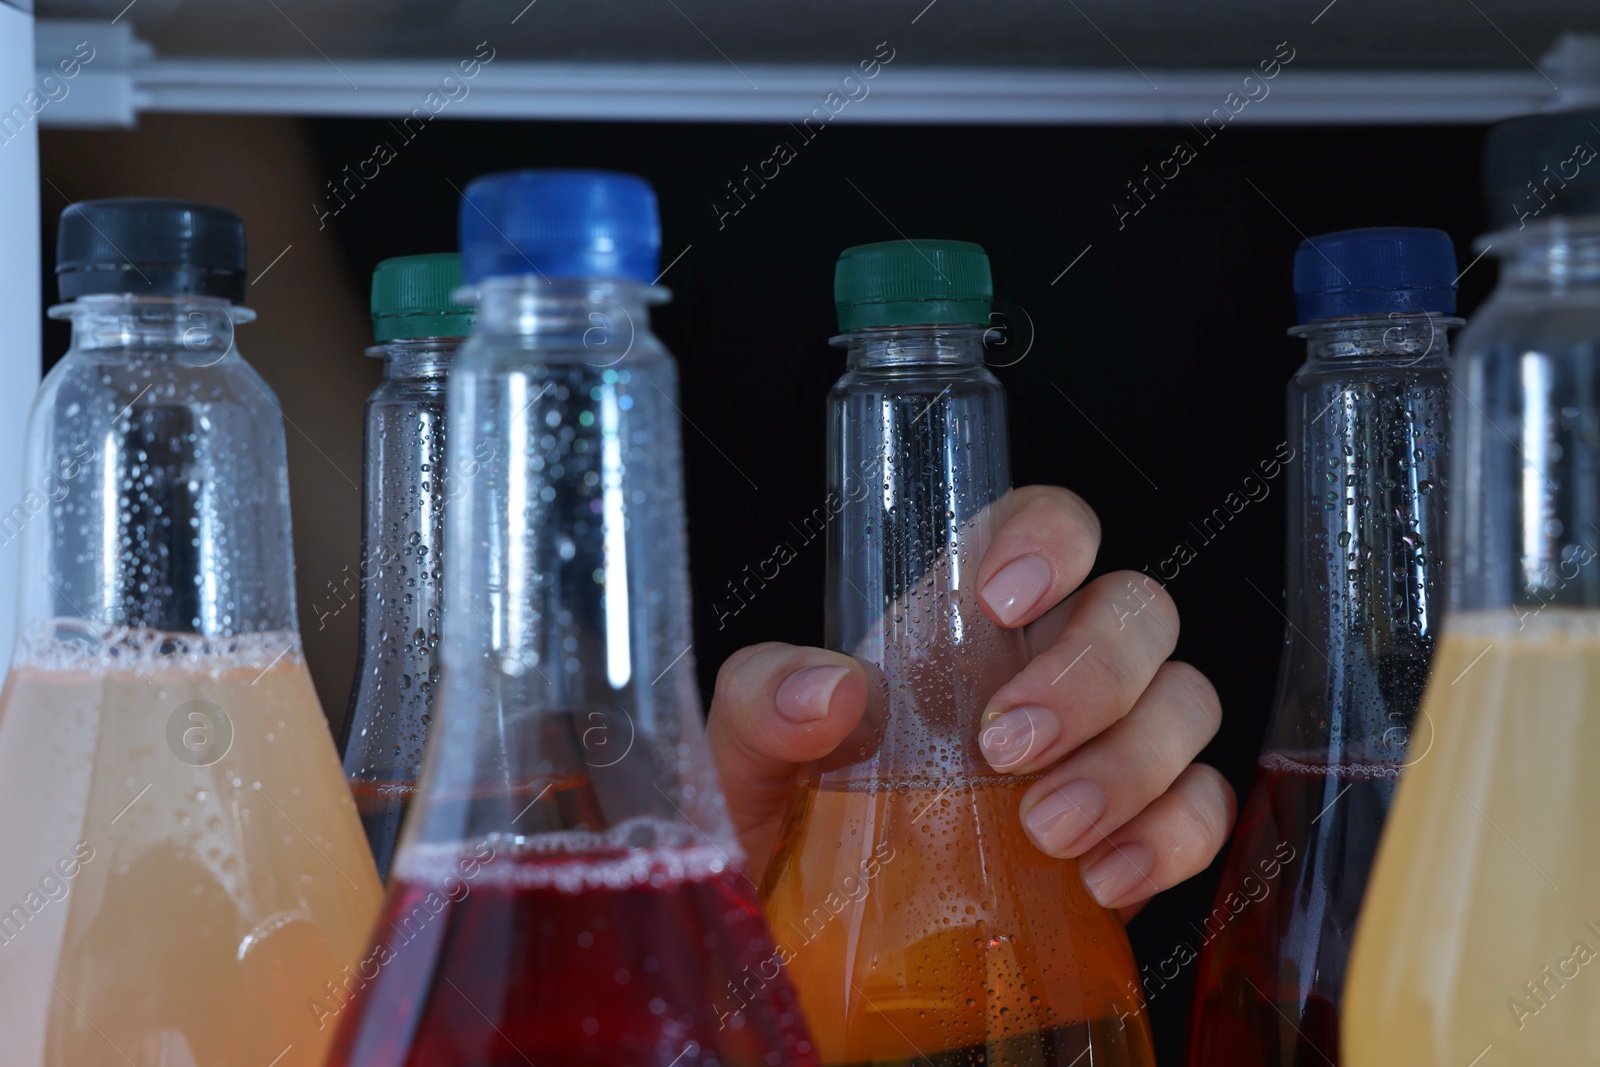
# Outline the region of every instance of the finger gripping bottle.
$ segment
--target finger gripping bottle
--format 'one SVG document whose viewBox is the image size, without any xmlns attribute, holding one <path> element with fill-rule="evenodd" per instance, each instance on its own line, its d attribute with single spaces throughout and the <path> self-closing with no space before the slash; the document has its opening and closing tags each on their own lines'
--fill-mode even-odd
<svg viewBox="0 0 1600 1067">
<path fill-rule="evenodd" d="M 452 293 L 461 286 L 460 257 L 452 253 L 396 257 L 379 263 L 372 279 L 371 306 L 376 344 L 367 353 L 384 361 L 384 380 L 365 405 L 364 531 L 362 561 L 351 592 L 360 602 L 358 663 L 341 745 L 345 768 L 381 877 L 387 877 L 402 825 L 416 788 L 439 681 L 439 646 L 444 592 L 442 559 L 446 508 L 465 480 L 475 477 L 487 440 L 475 443 L 468 465 L 453 476 L 446 473 L 445 388 L 450 366 L 472 323 L 472 309 L 453 303 Z"/>
<path fill-rule="evenodd" d="M 1277 698 L 1266 742 L 1210 912 L 1196 926 L 1199 950 L 1187 1059 L 1194 1066 L 1280 1067 L 1340 1061 L 1337 1018 L 1350 946 L 1378 840 L 1402 767 L 1427 752 L 1431 733 L 1414 722 L 1436 641 L 1444 593 L 1444 509 L 1449 440 L 1448 330 L 1454 327 L 1456 261 L 1449 235 L 1437 230 L 1393 227 L 1352 230 L 1309 238 L 1295 252 L 1294 277 L 1299 326 L 1290 332 L 1307 341 L 1307 357 L 1288 387 L 1286 629 Z"/>
<path fill-rule="evenodd" d="M 50 313 L 72 323 L 72 347 L 42 384 L 31 411 L 26 465 L 42 506 L 23 516 L 19 634 L 0 707 L 0 940 L 0 1023 L 7 1065 L 42 1067 L 125 1064 L 320 1067 L 330 1034 L 315 1009 L 357 961 L 381 898 L 380 886 L 301 652 L 296 620 L 284 429 L 275 396 L 234 345 L 234 326 L 246 323 L 244 226 L 231 212 L 201 204 L 143 199 L 80 202 L 62 213 L 57 260 L 62 303 Z"/>
<path fill-rule="evenodd" d="M 460 214 L 464 278 L 476 291 L 478 321 L 449 375 L 449 472 L 460 488 L 447 507 L 441 690 L 419 787 L 390 877 L 386 908 L 329 1062 L 337 1067 L 479 1067 L 530 1063 L 616 1067 L 808 1067 L 816 1060 L 731 827 L 706 744 L 693 665 L 675 364 L 649 328 L 648 307 L 667 295 L 656 287 L 659 234 L 653 190 L 639 177 L 590 171 L 530 171 L 486 176 L 467 187 Z"/>
<path fill-rule="evenodd" d="M 1592 1063 L 1600 1046 L 1600 982 L 1590 981 L 1600 942 L 1600 852 L 1594 847 L 1600 759 L 1600 546 L 1600 217 L 1549 216 L 1480 240 L 1502 257 L 1500 284 L 1463 331 L 1454 362 L 1453 459 L 1449 491 L 1451 568 L 1444 630 L 1422 707 L 1432 733 L 1432 748 L 1410 758 L 1384 832 L 1352 954 L 1342 1032 L 1346 1061 L 1353 1066 Z"/>
<path fill-rule="evenodd" d="M 1036 776 L 999 774 L 977 748 L 980 718 L 991 695 L 1027 662 L 1022 632 L 993 624 L 979 608 L 974 575 L 992 532 L 1002 520 L 1010 485 L 1003 390 L 982 362 L 992 292 L 988 259 L 979 245 L 922 240 L 851 247 L 838 260 L 834 291 L 849 367 L 828 399 L 829 485 L 827 643 L 864 661 L 874 682 L 865 720 L 831 757 L 805 771 L 762 888 L 767 910 L 825 1065 L 1152 1064 L 1151 1044 L 1130 947 L 1118 916 L 1094 903 L 1073 862 L 1038 852 L 1022 830 L 1017 802 Z"/>
</svg>

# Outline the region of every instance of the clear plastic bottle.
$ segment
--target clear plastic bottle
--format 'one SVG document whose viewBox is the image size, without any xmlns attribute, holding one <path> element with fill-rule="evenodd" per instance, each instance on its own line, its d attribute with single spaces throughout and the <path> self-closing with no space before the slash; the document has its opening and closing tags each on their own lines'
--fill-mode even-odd
<svg viewBox="0 0 1600 1067">
<path fill-rule="evenodd" d="M 341 584 L 360 601 L 360 643 L 356 673 L 340 745 L 347 777 L 381 876 L 386 878 L 420 772 L 439 676 L 438 651 L 443 604 L 444 513 L 450 498 L 460 496 L 461 480 L 474 477 L 489 444 L 481 441 L 463 468 L 446 475 L 445 390 L 449 368 L 473 321 L 471 308 L 455 304 L 451 294 L 462 285 L 459 255 L 446 253 L 398 257 L 379 262 L 372 279 L 371 306 L 376 343 L 367 354 L 384 360 L 384 380 L 365 406 L 364 534 L 361 570 Z"/>
<path fill-rule="evenodd" d="M 1347 1062 L 1358 1067 L 1589 1063 L 1600 1047 L 1600 965 L 1600 852 L 1593 848 L 1595 813 L 1600 804 L 1600 559 L 1600 217 L 1555 217 L 1482 239 L 1502 258 L 1502 282 L 1461 335 L 1452 372 L 1456 390 L 1450 508 L 1450 587 L 1442 639 L 1423 705 L 1432 747 L 1411 756 L 1382 840 L 1353 953 L 1342 1032 Z"/>
<path fill-rule="evenodd" d="M 860 731 L 804 776 L 763 884 L 763 897 L 824 1065 L 1152 1064 L 1153 1054 L 1129 943 L 1118 916 L 1092 901 L 1074 861 L 1048 858 L 1025 837 L 1016 806 L 1034 777 L 993 772 L 978 748 L 979 719 L 991 695 L 1026 663 L 1023 635 L 993 624 L 979 608 L 974 576 L 1010 482 L 1003 389 L 982 362 L 992 294 L 988 259 L 979 245 L 919 239 L 848 248 L 838 262 L 834 291 L 850 367 L 828 397 L 829 498 L 837 513 L 829 526 L 827 644 L 868 662 L 882 678 Z"/>
<path fill-rule="evenodd" d="M 1193 1067 L 1283 1067 L 1339 1061 L 1337 1010 L 1361 899 L 1407 749 L 1437 636 L 1444 595 L 1445 488 L 1449 441 L 1448 330 L 1454 327 L 1456 262 L 1449 235 L 1435 229 L 1371 228 L 1317 236 L 1303 243 L 1294 256 L 1298 325 L 1291 333 L 1307 341 L 1307 359 L 1288 387 L 1288 436 L 1275 461 L 1285 462 L 1288 524 L 1285 639 L 1277 701 L 1254 784 L 1243 811 L 1211 910 L 1198 926 L 1199 954 L 1187 1058 Z"/>
<path fill-rule="evenodd" d="M 378 1067 L 535 1063 L 635 1067 L 773 1067 L 815 1059 L 735 840 L 706 745 L 693 664 L 675 365 L 649 328 L 647 308 L 667 295 L 653 286 L 660 244 L 654 193 L 641 178 L 600 172 L 530 171 L 483 177 L 468 187 L 460 214 L 465 277 L 478 292 L 477 326 L 458 356 L 449 384 L 450 468 L 482 464 L 448 509 L 442 689 L 418 793 L 391 876 L 388 903 L 354 1006 L 347 1010 L 330 1063 Z M 494 445 L 485 459 L 472 450 L 479 439 Z"/>
<path fill-rule="evenodd" d="M 329 1034 L 307 1006 L 359 956 L 382 893 L 302 655 L 296 624 L 283 424 L 271 391 L 234 348 L 234 327 L 254 317 L 238 303 L 245 290 L 244 233 L 238 217 L 219 208 L 162 199 L 75 203 L 60 219 L 58 269 L 63 304 L 51 312 L 73 323 L 72 348 L 42 384 L 32 410 L 26 463 L 32 503 L 25 523 L 18 638 L 0 707 L 0 1020 L 8 1066 L 169 1065 L 319 1067 Z"/>
</svg>

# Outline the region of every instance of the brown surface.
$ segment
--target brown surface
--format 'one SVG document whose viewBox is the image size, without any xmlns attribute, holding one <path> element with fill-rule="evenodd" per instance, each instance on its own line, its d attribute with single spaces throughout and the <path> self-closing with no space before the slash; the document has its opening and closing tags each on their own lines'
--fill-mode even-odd
<svg viewBox="0 0 1600 1067">
<path fill-rule="evenodd" d="M 357 606 L 333 596 L 358 569 L 360 547 L 361 405 L 376 383 L 380 367 L 361 353 L 370 340 L 364 294 L 351 290 L 331 230 L 318 231 L 313 208 L 323 178 L 301 124 L 292 119 L 161 115 L 146 117 L 134 131 L 44 131 L 40 139 L 43 206 L 48 241 L 55 219 L 70 200 L 116 196 L 167 196 L 211 202 L 239 212 L 247 227 L 251 284 L 245 301 L 260 317 L 240 330 L 240 350 L 276 391 L 285 417 L 295 540 L 299 618 L 311 672 L 324 707 L 335 727 L 343 721 L 355 660 Z M 318 630 L 319 607 L 327 614 Z"/>
</svg>

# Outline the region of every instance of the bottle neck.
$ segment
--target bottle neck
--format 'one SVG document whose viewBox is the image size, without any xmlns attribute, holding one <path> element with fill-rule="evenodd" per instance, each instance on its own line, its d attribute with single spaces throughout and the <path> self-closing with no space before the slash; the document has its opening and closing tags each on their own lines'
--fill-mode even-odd
<svg viewBox="0 0 1600 1067">
<path fill-rule="evenodd" d="M 1600 217 L 1570 219 L 1557 217 L 1519 231 L 1508 231 L 1485 238 L 1485 249 L 1495 248 L 1502 261 L 1501 288 L 1518 293 L 1562 293 L 1574 290 L 1600 295 Z"/>
<path fill-rule="evenodd" d="M 1600 607 L 1600 533 L 1600 502 L 1595 473 L 1600 465 L 1595 429 L 1600 413 L 1596 342 L 1600 335 L 1600 216 L 1550 219 L 1483 239 L 1503 260 L 1501 283 L 1465 335 L 1455 369 L 1457 444 L 1453 455 L 1451 613 L 1509 609 L 1519 616 L 1517 629 L 1547 623 L 1558 623 L 1564 610 Z"/>
<path fill-rule="evenodd" d="M 481 437 L 466 465 L 451 469 L 446 459 L 446 379 L 463 338 L 395 339 L 368 349 L 368 354 L 385 360 L 385 383 L 369 398 L 365 409 L 363 502 L 364 532 L 360 569 L 348 567 L 315 594 L 306 622 L 321 630 L 328 618 L 360 599 L 357 672 L 341 744 L 349 777 L 402 786 L 417 780 L 440 672 L 438 651 L 444 594 L 442 559 L 446 508 L 478 473 L 488 445 Z M 379 854 L 380 867 L 386 867 L 389 856 Z"/>
<path fill-rule="evenodd" d="M 829 394 L 829 496 L 799 528 L 828 530 L 828 645 L 872 663 L 885 679 L 883 706 L 868 714 L 869 732 L 830 756 L 819 772 L 844 778 L 885 781 L 938 780 L 991 773 L 977 748 L 978 723 L 989 697 L 1025 663 L 1019 632 L 1001 630 L 981 611 L 975 573 L 994 531 L 1003 520 L 1004 497 L 1010 487 L 1004 391 L 983 363 L 983 326 L 890 328 L 853 331 L 834 340 L 848 349 L 849 369 Z"/>
<path fill-rule="evenodd" d="M 1316 319 L 1290 329 L 1289 334 L 1307 341 L 1307 367 L 1330 361 L 1377 361 L 1380 370 L 1397 365 L 1409 365 L 1424 360 L 1442 362 L 1448 355 L 1448 331 L 1463 325 L 1464 319 L 1436 312 L 1393 313 L 1388 314 Z M 1350 366 L 1348 373 L 1359 373 L 1358 367 Z"/>
<path fill-rule="evenodd" d="M 1445 469 L 1449 440 L 1448 330 L 1461 321 L 1434 313 L 1315 320 L 1290 332 L 1308 340 L 1308 357 L 1288 388 L 1288 436 L 1276 459 L 1288 453 L 1286 614 L 1288 629 L 1276 716 L 1269 732 L 1268 748 L 1304 762 L 1391 768 L 1401 761 L 1434 644 L 1444 595 Z M 1243 482 L 1249 500 L 1264 500 L 1279 466 L 1275 460 Z M 1247 502 L 1236 495 L 1200 523 L 1202 529 L 1225 525 Z"/>
<path fill-rule="evenodd" d="M 476 327 L 449 374 L 443 620 L 437 717 L 430 729 L 420 802 L 407 818 L 408 841 L 455 842 L 482 835 L 511 844 L 542 833 L 584 830 L 596 851 L 702 844 L 701 831 L 730 856 L 728 823 L 704 747 L 692 649 L 675 368 L 670 356 L 647 335 L 646 305 L 664 292 L 628 282 L 555 282 L 494 278 L 478 286 Z"/>
<path fill-rule="evenodd" d="M 621 279 L 544 279 L 536 275 L 487 278 L 471 289 L 467 299 L 477 305 L 474 337 L 494 340 L 509 337 L 548 338 L 561 345 L 577 344 L 602 354 L 618 348 L 637 334 L 649 334 L 648 306 L 668 301 L 670 294 L 664 288 Z"/>
<path fill-rule="evenodd" d="M 880 327 L 853 330 L 833 338 L 831 344 L 847 348 L 848 369 L 852 371 L 879 369 L 910 370 L 917 368 L 982 368 L 984 361 L 983 341 L 988 329 L 980 326 L 919 325 Z"/>
<path fill-rule="evenodd" d="M 254 316 L 218 298 L 104 295 L 80 298 L 51 311 L 73 323 L 73 350 L 46 376 L 33 405 L 26 453 L 27 485 L 40 486 L 38 514 L 20 516 L 25 560 L 19 612 L 24 624 L 76 618 L 100 625 L 213 636 L 296 629 L 284 424 L 270 389 L 233 346 L 233 326 Z M 43 509 L 46 498 L 62 506 Z"/>
<path fill-rule="evenodd" d="M 213 365 L 234 350 L 234 326 L 254 321 L 254 312 L 219 298 L 195 296 L 160 296 L 111 294 L 81 297 L 50 309 L 50 317 L 72 322 L 71 350 L 106 358 L 121 354 L 131 358 L 173 358 L 194 366 Z"/>
<path fill-rule="evenodd" d="M 386 383 L 442 383 L 447 376 L 456 355 L 465 338 L 459 337 L 431 337 L 412 339 L 395 339 L 369 347 L 366 352 L 370 357 L 384 359 L 383 375 Z"/>
</svg>

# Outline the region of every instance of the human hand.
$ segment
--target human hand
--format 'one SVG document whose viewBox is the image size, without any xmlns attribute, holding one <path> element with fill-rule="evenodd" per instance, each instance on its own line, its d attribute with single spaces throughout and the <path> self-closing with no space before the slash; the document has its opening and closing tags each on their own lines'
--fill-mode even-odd
<svg viewBox="0 0 1600 1067">
<path fill-rule="evenodd" d="M 1149 897 L 1207 868 L 1225 841 L 1236 811 L 1233 791 L 1217 770 L 1192 761 L 1220 726 L 1221 708 L 1213 687 L 1196 668 L 1169 659 L 1180 629 L 1176 607 L 1164 589 L 1143 574 L 1117 571 L 1084 584 L 1100 544 L 1099 519 L 1081 499 L 1063 488 L 1036 486 L 1012 491 L 1006 516 L 984 556 L 976 578 L 983 611 L 1001 627 L 1022 628 L 1030 663 L 995 693 L 983 715 L 979 746 L 993 768 L 1008 774 L 1043 774 L 1023 795 L 1018 814 L 1036 847 L 1053 856 L 1079 859 L 1084 882 L 1096 900 L 1130 918 Z M 719 671 L 707 731 L 736 829 L 754 871 L 766 868 L 801 767 L 827 755 L 851 733 L 866 711 L 869 678 L 859 662 L 841 653 L 769 642 L 741 649 Z"/>
</svg>

